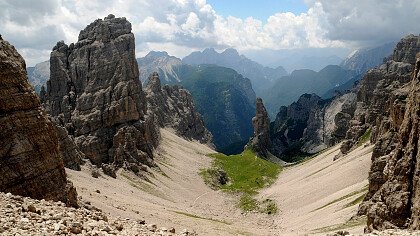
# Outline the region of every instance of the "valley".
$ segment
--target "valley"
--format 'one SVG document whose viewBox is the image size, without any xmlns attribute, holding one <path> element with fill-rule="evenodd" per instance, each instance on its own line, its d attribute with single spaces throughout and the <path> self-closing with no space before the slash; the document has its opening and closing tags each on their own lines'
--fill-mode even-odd
<svg viewBox="0 0 420 236">
<path fill-rule="evenodd" d="M 153 3 L 147 0 L 134 8 L 145 15 L 132 13 L 134 5 L 126 1 L 128 8 L 121 8 L 112 1 L 108 4 L 77 2 L 70 0 L 53 7 L 44 2 L 39 5 L 53 11 L 36 14 L 42 30 L 47 22 L 57 33 L 39 33 L 39 38 L 29 37 L 30 27 L 19 27 L 15 16 L 26 17 L 10 10 L 17 7 L 14 2 L 0 2 L 0 25 L 5 33 L 0 36 L 0 235 L 161 235 L 280 235 L 420 235 L 420 136 L 420 41 L 419 28 L 398 28 L 374 36 L 367 34 L 356 40 L 333 30 L 335 22 L 327 13 L 333 5 L 320 1 L 305 1 L 307 12 L 275 13 L 264 21 L 251 17 L 243 19 L 217 14 L 211 1 L 176 1 Z M 108 11 L 118 9 L 119 17 L 107 12 L 96 18 L 100 4 Z M 58 17 L 48 21 L 43 18 L 55 11 L 65 11 Z M 89 7 L 75 23 L 69 15 L 79 14 L 84 7 Z M 353 5 L 348 12 L 364 13 L 363 9 Z M 29 38 L 39 39 L 39 47 L 32 47 Z M 18 40 L 10 28 L 22 30 Z M 27 9 L 43 12 L 30 2 Z M 409 10 L 394 9 L 410 18 Z M 352 19 L 350 15 L 339 19 L 341 23 Z M 379 25 L 361 18 L 364 24 Z M 29 26 L 36 18 L 25 21 Z M 347 33 L 354 33 L 341 25 Z"/>
<path fill-rule="evenodd" d="M 83 200 L 101 209 L 110 216 L 115 217 L 146 220 L 146 222 L 168 228 L 175 227 L 177 233 L 186 229 L 205 235 L 301 235 L 309 233 L 325 233 L 342 229 L 353 233 L 362 234 L 365 220 L 350 228 L 345 225 L 357 211 L 358 205 L 355 201 L 366 193 L 369 158 L 373 147 L 368 143 L 336 161 L 332 160 L 339 151 L 339 146 L 332 147 L 324 152 L 299 164 L 284 168 L 279 175 L 278 180 L 265 188 L 257 195 L 257 199 L 271 199 L 276 202 L 278 210 L 276 214 L 261 213 L 256 211 L 244 212 L 236 206 L 240 198 L 238 194 L 212 189 L 207 185 L 199 174 L 201 169 L 211 167 L 212 158 L 207 155 L 215 151 L 200 143 L 188 141 L 178 137 L 170 130 L 162 130 L 162 144 L 156 152 L 156 162 L 159 169 L 152 169 L 144 181 L 128 171 L 121 170 L 114 179 L 103 174 L 96 179 L 91 176 L 91 167 L 85 165 L 80 172 L 67 169 L 69 178 L 74 184 Z"/>
</svg>

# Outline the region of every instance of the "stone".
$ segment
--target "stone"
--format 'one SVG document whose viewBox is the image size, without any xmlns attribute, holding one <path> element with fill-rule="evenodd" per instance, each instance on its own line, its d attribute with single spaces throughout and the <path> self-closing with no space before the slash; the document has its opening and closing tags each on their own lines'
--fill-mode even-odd
<svg viewBox="0 0 420 236">
<path fill-rule="evenodd" d="M 387 62 L 388 69 L 386 73 L 382 74 L 384 80 L 394 78 L 394 82 L 403 79 L 405 80 L 407 76 L 411 77 L 411 82 L 401 87 L 408 87 L 408 96 L 404 96 L 406 106 L 397 108 L 398 112 L 389 112 L 376 126 L 376 142 L 372 156 L 372 164 L 369 176 L 369 192 L 359 211 L 367 214 L 367 231 L 384 230 L 390 228 L 401 228 L 420 229 L 420 187 L 419 180 L 420 166 L 418 146 L 420 128 L 419 123 L 420 95 L 420 37 L 411 35 L 401 40 L 397 45 L 391 60 Z M 397 100 L 389 105 L 398 104 L 402 105 Z M 407 72 L 407 68 L 412 68 L 412 72 Z M 392 98 L 401 99 L 397 95 Z M 403 115 L 396 114 L 405 111 Z M 412 58 L 417 54 L 416 59 Z"/>
<path fill-rule="evenodd" d="M 77 194 L 71 183 L 67 180 L 62 157 L 58 147 L 58 137 L 54 125 L 48 118 L 42 107 L 39 99 L 28 82 L 24 61 L 12 45 L 4 40 L 0 40 L 0 144 L 0 180 L 0 191 L 26 196 L 38 199 L 59 200 L 73 206 L 77 206 Z"/>
<path fill-rule="evenodd" d="M 272 146 L 270 138 L 270 120 L 267 112 L 261 98 L 256 98 L 256 113 L 255 117 L 253 117 L 252 121 L 254 133 L 253 136 L 248 143 L 245 148 L 250 148 L 254 151 L 261 157 L 268 157 L 270 151 Z"/>
<path fill-rule="evenodd" d="M 102 164 L 102 170 L 104 173 L 105 174 L 112 177 L 113 178 L 117 178 L 117 174 L 115 173 L 115 169 L 112 165 L 108 164 Z"/>
<path fill-rule="evenodd" d="M 91 161 L 94 165 L 101 166 L 106 174 L 115 176 L 114 171 L 123 166 L 125 162 L 154 166 L 152 149 L 158 145 L 158 131 L 153 126 L 153 118 L 146 115 L 147 105 L 146 98 L 139 80 L 138 66 L 135 57 L 135 44 L 130 22 L 123 18 L 117 18 L 111 15 L 102 20 L 98 19 L 79 33 L 78 42 L 67 45 L 63 42 L 58 42 L 51 53 L 50 62 L 51 74 L 47 84 L 44 106 L 59 127 L 64 127 L 71 139 L 84 156 L 78 155 L 65 156 L 66 164 L 78 169 L 79 159 L 85 157 Z M 72 143 L 66 139 L 62 152 L 72 147 Z"/>
<path fill-rule="evenodd" d="M 180 136 L 190 140 L 196 140 L 202 143 L 211 145 L 212 141 L 212 134 L 205 128 L 202 116 L 197 112 L 191 95 L 187 90 L 179 86 L 175 85 L 172 86 L 166 85 L 162 87 L 158 72 L 154 72 L 149 76 L 147 85 L 145 91 L 148 104 L 148 112 L 153 114 L 157 127 L 168 127 L 174 129 L 176 133 Z"/>
</svg>

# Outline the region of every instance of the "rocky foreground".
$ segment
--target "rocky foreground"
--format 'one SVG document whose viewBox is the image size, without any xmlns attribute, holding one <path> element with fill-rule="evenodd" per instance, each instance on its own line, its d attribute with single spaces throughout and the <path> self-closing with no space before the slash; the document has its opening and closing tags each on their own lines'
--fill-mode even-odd
<svg viewBox="0 0 420 236">
<path fill-rule="evenodd" d="M 78 208 L 66 207 L 65 203 L 41 200 L 36 200 L 29 198 L 10 194 L 0 193 L 0 235 L 78 235 L 143 235 L 197 235 L 185 229 L 180 233 L 176 233 L 174 228 L 159 228 L 154 224 L 146 224 L 144 220 L 124 219 L 109 217 L 100 210 L 92 206 L 86 201 L 83 207 Z"/>
</svg>

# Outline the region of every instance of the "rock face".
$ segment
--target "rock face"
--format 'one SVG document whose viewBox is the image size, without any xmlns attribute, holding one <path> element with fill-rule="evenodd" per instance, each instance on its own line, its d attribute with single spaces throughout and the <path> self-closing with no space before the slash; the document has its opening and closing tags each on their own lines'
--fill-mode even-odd
<svg viewBox="0 0 420 236">
<path fill-rule="evenodd" d="M 60 201 L 72 206 L 77 206 L 77 192 L 67 180 L 62 158 L 58 149 L 58 138 L 53 123 L 49 121 L 46 114 L 41 107 L 40 101 L 28 82 L 23 58 L 18 54 L 14 47 L 0 38 L 0 152 L 0 191 L 12 193 L 39 199 L 46 199 Z"/>
<path fill-rule="evenodd" d="M 316 153 L 339 142 L 344 138 L 349 127 L 348 122 L 352 118 L 354 103 L 356 99 L 356 95 L 353 91 L 340 95 L 338 95 L 332 99 L 323 99 L 315 94 L 305 94 L 300 97 L 298 101 L 293 103 L 289 107 L 282 106 L 274 122 L 272 122 L 270 130 L 272 143 L 272 153 L 278 157 L 286 161 L 297 161 L 297 159 L 289 158 L 293 157 Z"/>
<path fill-rule="evenodd" d="M 252 121 L 254 132 L 253 136 L 250 140 L 246 147 L 253 149 L 259 156 L 263 157 L 267 157 L 270 150 L 271 150 L 270 129 L 270 120 L 261 98 L 257 98 L 256 103 L 256 113 L 255 117 L 253 117 Z"/>
<path fill-rule="evenodd" d="M 143 84 L 147 84 L 147 80 L 150 74 L 154 72 L 158 72 L 162 81 L 166 84 L 172 84 L 181 82 L 182 78 L 179 77 L 177 71 L 177 66 L 180 66 L 182 63 L 181 59 L 177 58 L 178 57 L 171 56 L 166 52 L 162 52 L 150 51 L 146 56 L 141 58 L 136 58 L 139 66 L 140 79 Z"/>
<path fill-rule="evenodd" d="M 51 68 L 51 76 L 47 84 L 47 89 L 45 97 L 45 106 L 50 114 L 58 121 L 58 125 L 65 127 L 69 135 L 73 136 L 77 146 L 91 162 L 99 166 L 103 164 L 112 164 L 116 167 L 129 167 L 133 165 L 153 165 L 152 154 L 153 147 L 157 145 L 158 135 L 153 127 L 153 118 L 146 116 L 146 99 L 139 79 L 139 73 L 135 55 L 135 49 L 134 36 L 131 32 L 131 24 L 124 18 L 116 18 L 111 14 L 103 20 L 99 19 L 87 26 L 79 35 L 78 42 L 69 46 L 59 41 L 52 51 L 50 60 Z"/>
<path fill-rule="evenodd" d="M 162 87 L 161 84 L 158 73 L 154 72 L 149 77 L 145 92 L 148 104 L 148 112 L 153 114 L 155 118 L 155 121 L 159 127 L 170 127 L 174 129 L 177 134 L 187 139 L 192 139 L 197 140 L 203 143 L 211 144 L 212 140 L 212 136 L 209 131 L 205 128 L 203 120 L 200 114 L 195 109 L 192 97 L 188 91 L 176 85 L 172 86 L 166 85 Z"/>
<path fill-rule="evenodd" d="M 400 127 L 403 117 L 409 88 L 409 84 L 414 63 L 415 53 L 420 48 L 416 45 L 419 37 L 414 36 L 408 36 L 399 42 L 389 60 L 377 68 L 368 71 L 358 85 L 356 89 L 357 98 L 354 107 L 354 113 L 350 122 L 350 126 L 346 136 L 346 140 L 342 148 L 343 153 L 348 152 L 360 139 L 364 135 L 371 133 L 370 139 L 372 143 L 378 142 L 385 133 L 392 132 L 387 135 L 391 135 Z M 375 150 L 374 156 L 381 156 L 386 153 L 383 147 Z M 381 140 L 384 147 L 390 146 L 385 144 L 386 140 Z M 376 151 L 383 152 L 377 154 Z"/>
<path fill-rule="evenodd" d="M 420 36 L 411 35 L 405 38 L 398 43 L 390 60 L 382 68 L 382 83 L 393 78 L 393 81 L 406 81 L 411 76 L 411 83 L 403 85 L 387 98 L 391 101 L 386 109 L 386 113 L 374 127 L 374 137 L 370 140 L 376 140 L 369 177 L 369 192 L 364 202 L 360 207 L 359 212 L 368 214 L 368 229 L 405 228 L 420 229 L 420 184 L 419 180 L 420 172 L 419 149 L 418 149 L 420 129 L 419 125 L 420 89 Z M 405 92 L 407 87 L 410 92 Z M 417 53 L 417 61 L 415 56 Z"/>
</svg>

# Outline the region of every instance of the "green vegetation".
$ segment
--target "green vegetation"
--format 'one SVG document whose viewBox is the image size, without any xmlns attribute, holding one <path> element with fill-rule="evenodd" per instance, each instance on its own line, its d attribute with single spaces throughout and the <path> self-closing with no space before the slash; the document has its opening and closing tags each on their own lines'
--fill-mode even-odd
<svg viewBox="0 0 420 236">
<path fill-rule="evenodd" d="M 274 182 L 282 167 L 278 165 L 260 158 L 251 150 L 247 149 L 241 154 L 227 156 L 220 153 L 210 154 L 214 159 L 213 167 L 223 169 L 227 174 L 230 183 L 220 187 L 226 190 L 254 194 L 258 190 L 269 185 Z"/>
<path fill-rule="evenodd" d="M 254 197 L 258 190 L 271 184 L 272 184 L 281 170 L 281 166 L 278 165 L 260 158 L 251 150 L 247 149 L 243 153 L 229 156 L 220 153 L 210 154 L 210 155 L 214 160 L 211 168 L 200 171 L 200 174 L 203 178 L 205 182 L 213 188 L 221 189 L 227 191 L 241 194 L 241 196 L 237 206 L 244 211 L 257 211 L 269 214 L 274 214 L 278 211 L 274 201 L 267 199 L 261 202 L 257 201 Z M 227 179 L 227 183 L 223 183 L 221 180 Z"/>
<path fill-rule="evenodd" d="M 365 197 L 367 193 L 363 193 L 365 194 L 362 194 L 358 197 L 349 203 L 344 206 L 344 208 L 347 208 L 358 204 L 362 202 Z"/>
<path fill-rule="evenodd" d="M 244 211 L 254 211 L 258 209 L 258 204 L 257 200 L 255 200 L 251 194 L 245 193 L 240 197 L 240 200 L 238 204 L 238 207 Z"/>
<path fill-rule="evenodd" d="M 179 211 L 171 211 L 178 214 L 187 216 L 192 218 L 204 220 L 208 220 L 211 221 L 225 224 L 230 225 L 231 225 L 231 223 L 226 221 L 203 217 L 188 213 Z"/>
<path fill-rule="evenodd" d="M 367 220 L 365 215 L 361 217 L 359 217 L 350 219 L 346 222 L 341 224 L 337 224 L 325 227 L 319 228 L 313 231 L 315 233 L 323 233 L 340 230 L 346 229 L 362 225 L 366 225 Z"/>
<path fill-rule="evenodd" d="M 322 209 L 333 204 L 341 201 L 348 198 L 352 197 L 356 195 L 367 191 L 368 190 L 368 186 L 366 186 L 360 190 L 355 191 L 339 198 L 332 201 L 326 204 L 325 205 L 314 210 L 312 212 Z M 352 206 L 350 204 L 354 202 L 353 200 L 352 202 L 348 204 L 344 207 L 348 207 L 347 205 Z M 355 203 L 352 205 L 356 204 L 358 203 Z M 357 199 L 360 198 L 359 196 Z M 361 201 L 363 198 L 360 200 Z"/>
<path fill-rule="evenodd" d="M 370 128 L 368 129 L 367 129 L 365 133 L 360 137 L 358 142 L 357 145 L 358 146 L 359 146 L 367 142 L 368 141 L 369 141 L 372 131 L 372 129 Z"/>
</svg>

